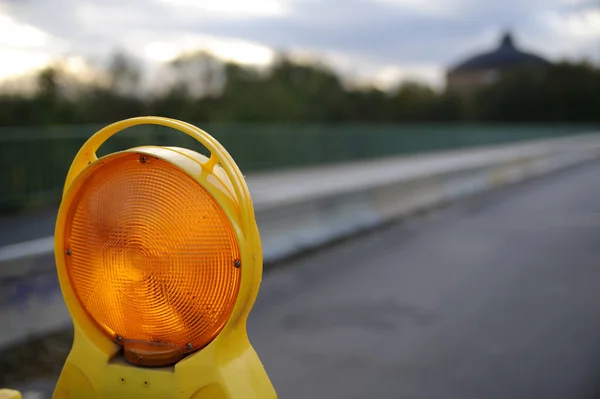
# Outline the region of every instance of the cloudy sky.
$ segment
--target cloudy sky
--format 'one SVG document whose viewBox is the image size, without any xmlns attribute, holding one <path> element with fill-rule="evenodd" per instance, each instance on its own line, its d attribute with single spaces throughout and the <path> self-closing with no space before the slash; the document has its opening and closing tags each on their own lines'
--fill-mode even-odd
<svg viewBox="0 0 600 399">
<path fill-rule="evenodd" d="M 383 85 L 398 79 L 415 78 L 435 84 L 442 81 L 444 68 L 477 51 L 495 46 L 502 31 L 508 27 L 513 31 L 520 46 L 552 59 L 589 59 L 600 64 L 600 0 L 266 0 L 0 0 L 0 79 L 41 67 L 57 57 L 67 58 L 74 70 L 82 68 L 86 59 L 99 60 L 117 49 L 126 51 L 151 66 L 172 59 L 181 51 L 203 48 L 222 58 L 250 64 L 267 64 L 272 58 L 274 50 L 285 50 L 299 57 L 320 57 L 347 75 L 371 79 Z"/>
</svg>

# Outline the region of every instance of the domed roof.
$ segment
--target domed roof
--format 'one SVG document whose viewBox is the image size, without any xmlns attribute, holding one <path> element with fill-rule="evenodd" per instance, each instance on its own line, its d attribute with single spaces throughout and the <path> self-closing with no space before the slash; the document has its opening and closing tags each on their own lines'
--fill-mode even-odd
<svg viewBox="0 0 600 399">
<path fill-rule="evenodd" d="M 472 57 L 452 68 L 450 72 L 458 72 L 475 70 L 496 69 L 501 69 L 522 66 L 546 67 L 551 63 L 537 55 L 521 51 L 514 45 L 513 39 L 510 33 L 505 33 L 501 40 L 500 44 L 495 50 Z"/>
</svg>

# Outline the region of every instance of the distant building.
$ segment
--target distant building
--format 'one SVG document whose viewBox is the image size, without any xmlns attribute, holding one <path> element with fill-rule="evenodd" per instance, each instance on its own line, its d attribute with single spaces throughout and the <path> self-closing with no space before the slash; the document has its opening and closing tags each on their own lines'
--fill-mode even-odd
<svg viewBox="0 0 600 399">
<path fill-rule="evenodd" d="M 551 65 L 549 61 L 537 55 L 522 51 L 517 48 L 510 33 L 505 33 L 496 49 L 492 51 L 476 55 L 462 62 L 450 69 L 447 73 L 447 85 L 449 89 L 465 91 L 493 83 L 499 79 L 503 74 L 515 69 L 524 67 L 533 68 L 545 68 Z"/>
</svg>

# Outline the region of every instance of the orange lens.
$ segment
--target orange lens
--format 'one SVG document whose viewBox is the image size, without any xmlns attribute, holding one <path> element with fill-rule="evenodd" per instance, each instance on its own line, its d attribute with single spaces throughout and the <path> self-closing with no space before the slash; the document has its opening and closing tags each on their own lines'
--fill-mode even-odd
<svg viewBox="0 0 600 399">
<path fill-rule="evenodd" d="M 132 154 L 110 157 L 86 178 L 78 191 L 67 216 L 65 241 L 67 272 L 78 300 L 86 312 L 106 334 L 116 341 L 136 340 L 174 345 L 186 352 L 196 350 L 208 344 L 221 330 L 231 315 L 239 291 L 241 275 L 239 249 L 232 226 L 221 208 L 204 188 L 184 172 L 164 161 Z"/>
</svg>

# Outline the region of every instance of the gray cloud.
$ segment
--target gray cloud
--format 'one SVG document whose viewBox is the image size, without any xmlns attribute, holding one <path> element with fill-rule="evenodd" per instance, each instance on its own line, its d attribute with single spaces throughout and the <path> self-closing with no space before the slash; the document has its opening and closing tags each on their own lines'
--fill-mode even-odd
<svg viewBox="0 0 600 399">
<path fill-rule="evenodd" d="M 194 7 L 169 5 L 159 0 L 106 0 L 86 3 L 74 0 L 0 0 L 16 18 L 42 29 L 68 43 L 68 51 L 83 54 L 105 53 L 115 47 L 127 47 L 133 38 L 156 37 L 162 35 L 170 37 L 192 33 L 238 38 L 256 42 L 278 49 L 301 48 L 368 58 L 383 63 L 421 63 L 447 65 L 477 49 L 468 46 L 482 43 L 481 35 L 492 29 L 498 31 L 504 27 L 512 27 L 517 33 L 517 37 L 536 44 L 544 43 L 549 31 L 540 22 L 540 15 L 552 11 L 560 13 L 571 12 L 595 6 L 593 2 L 567 3 L 556 0 L 507 0 L 500 2 L 473 0 L 438 1 L 440 5 L 451 4 L 455 7 L 439 13 L 420 10 L 398 3 L 369 0 L 342 0 L 296 1 L 291 3 L 291 13 L 280 17 L 228 18 L 209 15 Z M 553 47 L 548 41 L 547 46 L 538 49 L 542 54 Z"/>
</svg>

